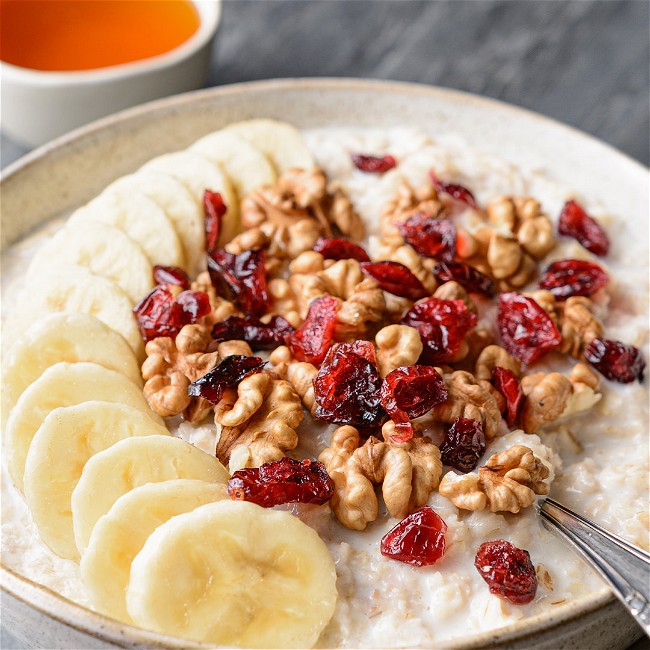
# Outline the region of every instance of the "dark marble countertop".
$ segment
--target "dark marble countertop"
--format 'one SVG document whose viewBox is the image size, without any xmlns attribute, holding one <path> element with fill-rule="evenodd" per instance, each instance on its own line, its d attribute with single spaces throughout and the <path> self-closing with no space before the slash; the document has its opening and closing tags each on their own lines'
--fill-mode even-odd
<svg viewBox="0 0 650 650">
<path fill-rule="evenodd" d="M 534 110 L 594 135 L 647 165 L 650 161 L 649 45 L 650 1 L 641 0 L 224 0 L 222 21 L 212 57 L 208 86 L 268 78 L 325 76 L 340 77 L 364 77 L 417 82 L 450 87 L 495 98 Z M 0 161 L 3 167 L 28 151 L 3 136 L 0 142 Z M 25 647 L 2 630 L 0 647 L 6 650 Z M 649 649 L 647 638 L 634 646 L 635 650 Z"/>
</svg>

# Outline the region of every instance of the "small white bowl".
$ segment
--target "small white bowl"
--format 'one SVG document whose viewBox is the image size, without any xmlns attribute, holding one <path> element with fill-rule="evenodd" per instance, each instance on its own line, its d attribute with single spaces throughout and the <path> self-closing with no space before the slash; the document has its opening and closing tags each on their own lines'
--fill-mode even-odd
<svg viewBox="0 0 650 650">
<path fill-rule="evenodd" d="M 162 97 L 200 88 L 205 83 L 210 61 L 212 45 L 219 23 L 221 11 L 221 0 L 194 0 L 201 24 L 191 38 L 172 50 L 157 56 L 129 63 L 91 70 L 64 72 L 55 72 L 35 70 L 0 62 L 2 129 L 7 136 L 20 144 L 32 147 L 38 146 L 79 126 L 128 107 Z"/>
</svg>

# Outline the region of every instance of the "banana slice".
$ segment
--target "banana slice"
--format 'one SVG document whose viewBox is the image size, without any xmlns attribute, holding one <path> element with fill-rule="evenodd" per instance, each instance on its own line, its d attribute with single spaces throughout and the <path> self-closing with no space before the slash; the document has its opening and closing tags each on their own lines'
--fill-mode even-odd
<svg viewBox="0 0 650 650">
<path fill-rule="evenodd" d="M 88 221 L 65 227 L 59 231 L 37 251 L 27 271 L 27 281 L 60 265 L 78 265 L 86 268 L 94 274 L 107 278 L 119 286 L 129 297 L 134 304 L 143 298 L 154 286 L 152 265 L 140 247 L 121 230 L 106 224 Z"/>
<path fill-rule="evenodd" d="M 158 264 L 185 267 L 185 262 L 181 244 L 171 221 L 159 205 L 143 194 L 134 193 L 126 189 L 114 188 L 104 192 L 84 206 L 75 211 L 70 217 L 68 222 L 71 227 L 81 222 L 104 222 L 123 231 L 140 246 L 152 265 Z"/>
<path fill-rule="evenodd" d="M 113 182 L 105 191 L 125 191 L 143 194 L 160 206 L 172 223 L 179 238 L 182 246 L 189 273 L 193 276 L 204 270 L 205 262 L 205 241 L 204 218 L 202 203 L 194 197 L 185 185 L 170 175 L 140 170 L 134 174 L 122 177 Z"/>
<path fill-rule="evenodd" d="M 105 278 L 93 274 L 84 267 L 67 265 L 46 270 L 30 279 L 26 286 L 22 308 L 16 312 L 15 318 L 19 318 L 24 322 L 30 323 L 45 314 L 56 312 L 67 312 L 87 314 L 95 317 L 124 337 L 140 361 L 144 356 L 144 347 L 142 338 L 132 311 L 133 304 L 129 297 L 113 282 Z"/>
<path fill-rule="evenodd" d="M 29 385 L 37 380 L 46 369 L 59 362 L 72 362 L 89 361 L 121 373 L 140 387 L 142 383 L 139 365 L 133 352 L 124 338 L 97 319 L 86 314 L 66 313 L 53 313 L 45 316 L 37 321 L 17 340 L 9 351 L 3 375 L 2 410 L 4 421 L 20 396 Z"/>
<path fill-rule="evenodd" d="M 314 160 L 300 132 L 289 123 L 268 119 L 253 119 L 246 121 L 238 122 L 228 126 L 225 130 L 233 132 L 252 143 L 272 161 L 279 175 L 293 168 L 310 169 L 315 166 Z"/>
<path fill-rule="evenodd" d="M 267 510 L 251 503 L 224 500 L 175 517 L 155 530 L 132 563 L 126 598 L 128 611 L 134 622 L 143 628 L 188 639 L 230 647 L 263 648 L 307 648 L 313 646 L 334 612 L 336 600 L 336 574 L 334 564 L 326 546 L 314 530 L 286 511 Z"/>
<path fill-rule="evenodd" d="M 241 201 L 248 193 L 260 186 L 272 184 L 276 181 L 277 175 L 272 164 L 262 152 L 248 141 L 234 132 L 226 130 L 221 130 L 212 133 L 196 141 L 189 149 L 197 151 L 213 161 L 221 165 L 231 180 Z"/>
<path fill-rule="evenodd" d="M 142 411 L 156 423 L 162 425 L 162 419 L 151 411 L 139 387 L 118 372 L 107 369 L 97 364 L 88 362 L 72 363 L 60 362 L 45 370 L 41 376 L 22 393 L 9 417 L 5 433 L 5 453 L 10 474 L 17 487 L 22 491 L 24 470 L 29 447 L 35 434 L 48 414 L 56 408 L 70 406 L 92 400 L 98 400 L 129 405 Z"/>
<path fill-rule="evenodd" d="M 93 528 L 100 517 L 108 512 L 118 498 L 132 489 L 147 483 L 158 482 L 181 478 L 189 478 L 225 484 L 229 478 L 228 472 L 215 457 L 178 438 L 162 436 L 145 436 L 125 439 L 92 457 L 85 465 L 80 479 L 72 494 L 72 514 L 76 545 L 83 556 L 88 544 Z"/>
<path fill-rule="evenodd" d="M 221 194 L 227 209 L 222 225 L 222 231 L 219 241 L 222 246 L 233 238 L 241 229 L 238 198 L 231 182 L 221 167 L 196 151 L 184 150 L 173 153 L 162 155 L 151 160 L 142 167 L 140 171 L 163 173 L 171 176 L 182 182 L 202 205 L 204 191 L 208 189 Z"/>
<path fill-rule="evenodd" d="M 81 475 L 84 465 L 91 457 L 127 437 L 153 435 L 170 435 L 165 427 L 156 423 L 142 411 L 131 406 L 101 401 L 89 401 L 77 405 L 55 409 L 46 417 L 34 436 L 27 455 L 24 477 L 24 488 L 26 500 L 41 538 L 54 553 L 67 559 L 78 560 L 79 554 L 74 539 L 71 506 L 71 495 Z"/>
<path fill-rule="evenodd" d="M 118 499 L 106 515 L 100 518 L 94 528 L 80 565 L 81 575 L 95 609 L 108 616 L 128 623 L 132 622 L 126 608 L 125 595 L 129 580 L 131 563 L 155 529 L 176 515 L 189 512 L 203 505 L 228 498 L 226 485 L 190 479 L 177 479 L 158 483 L 151 483 L 135 488 Z"/>
</svg>

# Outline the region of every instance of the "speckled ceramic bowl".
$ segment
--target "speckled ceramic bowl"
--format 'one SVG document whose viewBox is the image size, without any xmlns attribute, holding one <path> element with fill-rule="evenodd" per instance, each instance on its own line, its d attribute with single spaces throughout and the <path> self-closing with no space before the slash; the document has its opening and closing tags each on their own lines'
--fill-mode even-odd
<svg viewBox="0 0 650 650">
<path fill-rule="evenodd" d="M 576 191 L 600 200 L 607 209 L 638 215 L 638 220 L 648 219 L 648 176 L 645 168 L 617 151 L 577 131 L 540 116 L 493 101 L 453 91 L 415 85 L 371 81 L 322 79 L 270 81 L 229 86 L 160 100 L 94 123 L 39 149 L 7 169 L 0 186 L 2 197 L 2 248 L 8 246 L 46 220 L 88 200 L 114 178 L 130 172 L 155 155 L 185 147 L 200 136 L 236 120 L 261 116 L 286 120 L 299 127 L 421 125 L 432 131 L 458 132 L 478 148 L 515 164 L 537 167 L 554 179 L 569 179 Z M 93 613 L 30 581 L 2 565 L 2 624 L 29 647 L 50 648 L 207 648 L 140 630 Z M 460 649 L 486 648 L 611 649 L 627 647 L 642 632 L 605 587 L 589 596 L 496 631 L 439 646 Z"/>
</svg>

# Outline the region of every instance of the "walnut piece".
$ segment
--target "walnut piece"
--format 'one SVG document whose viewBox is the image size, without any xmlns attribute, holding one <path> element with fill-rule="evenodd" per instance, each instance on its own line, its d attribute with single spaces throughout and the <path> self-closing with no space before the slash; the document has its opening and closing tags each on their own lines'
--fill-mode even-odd
<svg viewBox="0 0 650 650">
<path fill-rule="evenodd" d="M 598 375 L 584 364 L 577 364 L 569 378 L 557 372 L 547 373 L 539 372 L 522 378 L 521 383 L 525 397 L 520 418 L 522 428 L 528 433 L 533 433 L 542 427 L 557 420 L 589 409 L 601 399 L 601 394 L 597 393 L 598 383 Z"/>
<path fill-rule="evenodd" d="M 542 212 L 540 203 L 531 197 L 514 197 L 504 196 L 491 200 L 487 207 L 487 214 L 489 222 L 498 229 L 514 235 L 525 252 L 537 260 L 542 258 L 554 247 L 553 225 L 549 217 Z"/>
<path fill-rule="evenodd" d="M 168 337 L 160 337 L 148 342 L 145 348 L 147 358 L 142 365 L 142 375 L 145 382 L 143 393 L 153 411 L 164 417 L 171 417 L 183 412 L 186 419 L 193 422 L 198 422 L 206 416 L 211 407 L 204 399 L 189 397 L 187 393 L 189 384 L 202 376 L 216 365 L 220 358 L 218 352 L 206 352 L 211 342 L 210 329 L 203 325 L 194 324 L 184 326 L 175 339 Z"/>
<path fill-rule="evenodd" d="M 457 251 L 460 258 L 466 263 L 492 278 L 500 291 L 506 291 L 523 287 L 536 275 L 537 265 L 534 258 L 524 249 L 519 241 L 512 236 L 503 234 L 488 227 L 484 226 L 472 232 L 458 226 L 457 233 Z"/>
<path fill-rule="evenodd" d="M 536 495 L 548 495 L 549 485 L 543 480 L 549 477 L 549 469 L 527 446 L 515 445 L 500 453 L 492 455 L 484 467 L 480 467 L 477 474 L 458 475 L 454 472 L 450 472 L 443 477 L 439 489 L 440 494 L 448 498 L 460 509 L 476 511 L 487 508 L 492 512 L 507 512 L 516 513 L 534 503 Z"/>
<path fill-rule="evenodd" d="M 416 213 L 425 213 L 435 218 L 444 217 L 445 209 L 433 185 L 427 184 L 417 189 L 405 182 L 397 190 L 395 194 L 383 208 L 380 219 L 380 231 L 383 239 L 388 243 L 400 245 L 404 243 L 403 238 L 396 225 L 403 222 Z"/>
<path fill-rule="evenodd" d="M 242 200 L 241 215 L 244 232 L 233 239 L 225 248 L 231 252 L 237 253 L 254 248 L 266 247 L 269 258 L 291 260 L 304 251 L 310 250 L 320 236 L 333 236 L 335 227 L 343 234 L 358 240 L 364 237 L 363 222 L 337 184 L 328 184 L 325 173 L 321 169 L 301 170 L 296 169 L 284 173 L 274 185 L 259 187 Z"/>
<path fill-rule="evenodd" d="M 486 381 L 477 381 L 471 373 L 458 370 L 444 376 L 444 382 L 448 391 L 448 399 L 432 409 L 431 414 L 434 420 L 451 424 L 459 417 L 479 420 L 483 425 L 486 439 L 490 440 L 496 436 L 499 425 L 502 419 L 499 406 L 493 394 L 491 385 Z"/>
<path fill-rule="evenodd" d="M 202 291 L 208 294 L 211 307 L 211 313 L 205 317 L 201 319 L 200 323 L 211 328 L 214 324 L 221 321 L 234 314 L 238 313 L 238 309 L 233 303 L 218 296 L 212 283 L 208 272 L 204 271 L 197 276 L 196 280 L 191 283 L 191 289 L 197 291 Z"/>
<path fill-rule="evenodd" d="M 390 439 L 390 423 L 384 426 L 384 434 L 390 442 L 383 442 L 372 436 L 361 447 L 359 432 L 353 426 L 340 426 L 334 433 L 329 447 L 320 454 L 319 460 L 324 463 L 335 487 L 335 491 L 330 503 L 339 521 L 348 528 L 362 530 L 378 516 L 378 503 L 374 488 L 378 484 L 382 484 L 382 496 L 391 515 L 400 519 L 426 503 L 432 490 L 437 487 L 442 467 L 438 448 L 426 437 L 415 437 L 406 443 L 395 443 Z"/>
<path fill-rule="evenodd" d="M 286 379 L 292 386 L 300 398 L 303 404 L 314 417 L 317 405 L 315 398 L 313 381 L 318 373 L 318 368 L 312 364 L 307 362 L 300 362 L 294 358 L 290 349 L 285 346 L 280 346 L 273 351 L 269 358 L 274 367 L 273 372 L 282 379 Z"/>
<path fill-rule="evenodd" d="M 593 313 L 593 305 L 589 297 L 571 296 L 563 303 L 557 304 L 558 316 L 558 323 L 562 338 L 559 351 L 570 355 L 577 359 L 581 357 L 585 348 L 593 339 L 602 337 L 604 332 L 603 325 Z"/>
<path fill-rule="evenodd" d="M 464 303 L 468 310 L 477 313 L 477 307 L 464 287 L 455 281 L 447 281 L 438 287 L 433 294 L 433 297 L 442 300 L 460 300 Z"/>
<path fill-rule="evenodd" d="M 382 378 L 398 367 L 416 364 L 423 350 L 423 346 L 419 332 L 414 328 L 404 325 L 395 324 L 382 328 L 375 336 L 377 367 Z"/>
<path fill-rule="evenodd" d="M 512 356 L 504 349 L 497 345 L 489 345 L 481 351 L 476 361 L 475 370 L 475 377 L 479 380 L 491 381 L 494 368 L 501 367 L 509 370 L 519 377 L 521 368 L 521 362 Z"/>
<path fill-rule="evenodd" d="M 336 340 L 343 341 L 363 338 L 373 324 L 380 322 L 383 318 L 386 306 L 383 292 L 377 283 L 371 278 L 366 277 L 362 271 L 359 262 L 353 259 L 343 259 L 326 266 L 323 262 L 323 269 L 307 273 L 293 273 L 289 279 L 290 286 L 297 299 L 301 315 L 303 319 L 307 314 L 310 302 L 317 297 L 328 294 L 342 301 L 338 310 L 334 336 Z"/>
<path fill-rule="evenodd" d="M 242 380 L 236 390 L 226 390 L 221 401 L 215 407 L 215 423 L 217 427 L 216 457 L 226 465 L 236 449 L 238 470 L 242 466 L 257 467 L 265 463 L 282 458 L 285 451 L 294 449 L 298 442 L 297 428 L 304 417 L 300 399 L 288 381 L 277 378 L 270 373 L 264 371 L 250 375 Z M 245 450 L 238 448 L 244 446 Z"/>
</svg>

